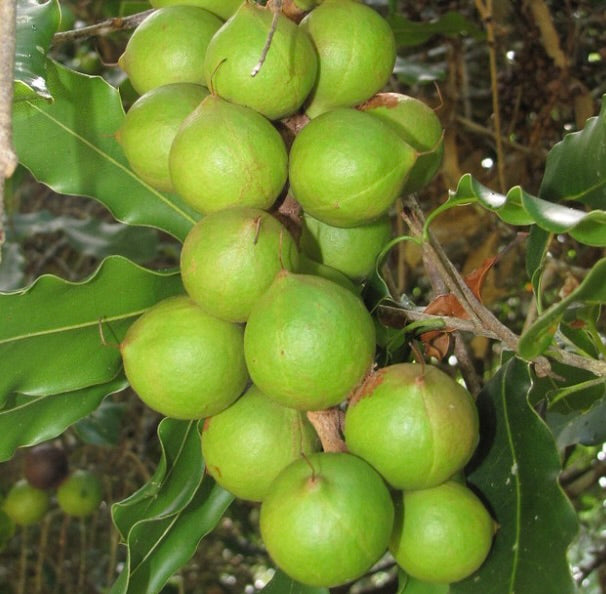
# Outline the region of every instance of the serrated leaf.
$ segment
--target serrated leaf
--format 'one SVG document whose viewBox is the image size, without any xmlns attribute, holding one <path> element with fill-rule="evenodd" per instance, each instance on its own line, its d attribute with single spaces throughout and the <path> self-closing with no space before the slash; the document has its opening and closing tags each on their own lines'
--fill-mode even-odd
<svg viewBox="0 0 606 594">
<path fill-rule="evenodd" d="M 518 352 L 524 359 L 531 360 L 542 354 L 550 345 L 554 335 L 567 308 L 575 302 L 583 302 L 589 304 L 599 304 L 606 303 L 606 284 L 604 280 L 606 276 L 606 258 L 602 258 L 593 267 L 577 288 L 566 297 L 546 310 L 522 335 L 518 344 Z"/>
<path fill-rule="evenodd" d="M 567 549 L 576 532 L 577 524 L 575 512 L 559 486 L 560 459 L 552 436 L 547 427 L 528 402 L 531 381 L 528 365 L 516 358 L 511 358 L 485 386 L 477 399 L 482 436 L 476 457 L 472 461 L 468 480 L 486 499 L 499 526 L 490 556 L 477 572 L 464 581 L 451 585 L 451 594 L 475 594 L 487 592 L 494 594 L 571 594 L 575 591 L 566 556 Z"/>
<path fill-rule="evenodd" d="M 112 507 L 112 514 L 114 522 L 126 541 L 127 559 L 123 572 L 111 589 L 111 594 L 154 594 L 159 592 L 168 579 L 192 557 L 201 539 L 214 528 L 233 500 L 232 495 L 214 483 L 210 477 L 204 477 L 204 467 L 201 451 L 201 439 L 197 421 L 179 421 L 165 418 L 159 425 L 158 430 L 162 453 L 157 469 L 150 481 L 130 497 Z"/>
<path fill-rule="evenodd" d="M 278 569 L 270 582 L 263 588 L 262 593 L 265 594 L 329 594 L 329 590 L 327 588 L 304 585 L 293 580 L 281 571 Z"/>
<path fill-rule="evenodd" d="M 167 418 L 160 422 L 157 430 L 162 453 L 156 470 L 151 480 L 128 498 L 112 506 L 113 520 L 123 539 L 127 538 L 131 529 L 139 522 L 165 518 L 183 510 L 201 484 L 204 472 L 204 466 L 201 450 L 201 439 L 197 421 L 179 421 Z"/>
<path fill-rule="evenodd" d="M 201 216 L 186 205 L 178 196 L 159 192 L 144 182 L 131 171 L 120 147 L 114 137 L 124 118 L 119 92 L 100 77 L 83 75 L 49 60 L 47 83 L 55 101 L 51 104 L 23 101 L 15 105 L 13 116 L 13 129 L 14 141 L 20 162 L 31 171 L 37 179 L 59 193 L 87 196 L 102 202 L 117 219 L 128 224 L 156 227 L 182 240 L 193 225 Z"/>
<path fill-rule="evenodd" d="M 545 172 L 539 193 L 541 197 L 554 202 L 576 200 L 597 208 L 606 210 L 606 96 L 604 94 L 599 115 L 588 119 L 582 131 L 567 134 L 562 140 L 552 148 L 547 157 Z"/>
<path fill-rule="evenodd" d="M 42 99 L 48 100 L 52 99 L 46 84 L 46 55 L 53 36 L 59 27 L 60 19 L 60 8 L 58 0 L 49 0 L 41 4 L 36 0 L 17 0 L 16 29 L 16 41 L 14 75 L 15 80 L 14 101 Z"/>
<path fill-rule="evenodd" d="M 599 400 L 586 412 L 580 414 L 576 411 L 568 414 L 562 414 L 555 412 L 547 412 L 546 419 L 555 437 L 558 448 L 562 451 L 569 446 L 579 444 L 588 446 L 601 445 L 606 441 L 606 424 L 604 420 L 606 416 L 606 386 L 602 387 L 603 397 Z"/>
<path fill-rule="evenodd" d="M 20 397 L 15 400 L 11 408 L 0 411 L 0 462 L 10 459 L 18 447 L 28 447 L 56 437 L 61 434 L 71 425 L 89 414 L 96 409 L 105 397 L 122 390 L 128 385 L 124 377 L 121 375 L 107 383 L 75 391 L 50 396 L 30 397 Z"/>
<path fill-rule="evenodd" d="M 556 204 L 531 195 L 518 186 L 512 188 L 504 195 L 489 189 L 476 180 L 469 174 L 464 174 L 459 181 L 456 191 L 451 193 L 447 202 L 433 211 L 428 219 L 428 224 L 437 216 L 450 208 L 461 205 L 477 203 L 494 212 L 505 222 L 512 225 L 527 225 L 534 224 L 551 233 L 567 233 L 579 242 L 598 247 L 606 246 L 606 210 L 596 210 L 587 212 Z"/>
<path fill-rule="evenodd" d="M 83 418 L 74 425 L 74 430 L 80 439 L 85 443 L 97 446 L 116 446 L 119 444 L 121 435 L 121 424 L 126 408 L 125 404 L 121 402 L 112 402 L 105 399 L 97 408 L 84 418 Z"/>
<path fill-rule="evenodd" d="M 412 21 L 401 15 L 392 15 L 388 16 L 387 20 L 391 27 L 395 37 L 397 45 L 402 46 L 413 46 L 423 44 L 433 36 L 439 34 L 450 36 L 470 36 L 476 39 L 484 39 L 485 33 L 460 13 L 452 11 L 450 11 L 440 16 L 437 20 L 429 21 Z"/>
<path fill-rule="evenodd" d="M 64 393 L 107 382 L 115 378 L 122 366 L 120 352 L 116 347 L 103 345 L 100 333 L 100 325 L 108 341 L 114 343 L 121 340 L 130 324 L 141 314 L 160 300 L 183 292 L 180 276 L 176 272 L 162 273 L 147 270 L 121 257 L 107 258 L 88 280 L 77 283 L 69 282 L 52 275 L 41 276 L 31 287 L 15 293 L 0 294 L 0 407 L 13 392 L 34 396 Z"/>
</svg>

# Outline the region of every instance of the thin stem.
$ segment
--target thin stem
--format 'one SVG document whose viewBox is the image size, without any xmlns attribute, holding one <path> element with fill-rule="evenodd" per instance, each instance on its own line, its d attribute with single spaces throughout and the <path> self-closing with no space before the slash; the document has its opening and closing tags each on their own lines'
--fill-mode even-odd
<svg viewBox="0 0 606 594">
<path fill-rule="evenodd" d="M 63 43 L 81 40 L 95 36 L 103 36 L 118 31 L 130 30 L 136 28 L 144 20 L 153 13 L 155 9 L 145 11 L 124 17 L 116 17 L 108 19 L 92 25 L 73 30 L 57 33 L 53 36 L 52 43 L 55 46 Z"/>
<path fill-rule="evenodd" d="M 21 530 L 20 560 L 19 563 L 19 574 L 16 594 L 25 594 L 26 581 L 27 575 L 27 564 L 28 542 L 28 526 L 23 526 Z"/>
<path fill-rule="evenodd" d="M 16 12 L 16 0 L 0 0 L 0 133 L 0 262 L 1 260 L 1 248 L 5 241 L 4 220 L 4 198 L 5 180 L 11 177 L 18 164 L 18 159 L 13 146 L 12 137 L 12 110 L 15 50 Z"/>
<path fill-rule="evenodd" d="M 282 6 L 282 0 L 276 0 L 272 5 L 273 16 L 271 25 L 265 44 L 263 48 L 258 63 L 253 68 L 250 74 L 251 77 L 255 77 L 261 69 L 267 57 L 278 23 L 278 19 L 280 15 Z"/>
</svg>

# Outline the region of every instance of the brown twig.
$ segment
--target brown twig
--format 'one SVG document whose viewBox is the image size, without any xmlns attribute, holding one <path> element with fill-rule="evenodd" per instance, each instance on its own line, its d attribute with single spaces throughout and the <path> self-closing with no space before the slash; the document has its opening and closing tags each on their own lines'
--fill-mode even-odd
<svg viewBox="0 0 606 594">
<path fill-rule="evenodd" d="M 56 46 L 63 43 L 76 41 L 95 36 L 101 36 L 120 31 L 134 29 L 144 20 L 153 13 L 155 9 L 145 11 L 124 17 L 114 17 L 89 26 L 63 32 L 59 32 L 54 35 L 52 41 L 52 45 Z"/>
<path fill-rule="evenodd" d="M 505 192 L 506 188 L 505 166 L 501 128 L 500 109 L 496 49 L 496 40 L 493 7 L 493 0 L 475 0 L 475 4 L 477 9 L 480 14 L 486 28 L 487 42 L 489 53 L 490 75 L 491 83 L 494 123 L 497 159 L 497 168 L 501 194 Z"/>
<path fill-rule="evenodd" d="M 275 0 L 271 4 L 271 9 L 273 12 L 273 16 L 269 32 L 258 62 L 253 68 L 250 74 L 251 77 L 255 77 L 261 69 L 267 57 L 278 23 L 278 19 L 281 13 L 282 4 L 282 0 Z"/>
<path fill-rule="evenodd" d="M 535 23 L 541 34 L 541 38 L 542 44 L 547 54 L 554 62 L 557 67 L 563 70 L 568 69 L 568 60 L 561 47 L 558 34 L 555 28 L 549 8 L 544 0 L 528 0 L 528 5 L 533 15 Z"/>
<path fill-rule="evenodd" d="M 315 411 L 307 411 L 307 418 L 314 427 L 319 437 L 325 452 L 346 452 L 347 448 L 341 436 L 341 430 L 343 422 L 343 412 L 335 407 L 327 410 Z"/>
<path fill-rule="evenodd" d="M 0 60 L 0 262 L 1 260 L 1 248 L 5 241 L 4 222 L 4 196 L 5 180 L 11 177 L 18 164 L 18 160 L 12 142 L 12 111 L 15 49 L 16 13 L 16 0 L 0 0 Z"/>
</svg>

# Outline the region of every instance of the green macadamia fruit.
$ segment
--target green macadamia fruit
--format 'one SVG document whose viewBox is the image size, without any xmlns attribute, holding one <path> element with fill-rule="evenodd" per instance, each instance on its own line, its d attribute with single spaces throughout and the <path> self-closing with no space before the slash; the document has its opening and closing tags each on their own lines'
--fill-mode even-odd
<svg viewBox="0 0 606 594">
<path fill-rule="evenodd" d="M 319 441 L 313 428 L 302 412 L 281 406 L 263 394 L 254 384 L 240 399 L 220 413 L 205 420 L 202 433 L 202 451 L 208 472 L 220 485 L 241 499 L 256 501 L 262 501 L 270 491 L 270 485 L 283 468 L 292 462 L 319 449 Z"/>
<path fill-rule="evenodd" d="M 93 472 L 85 470 L 76 470 L 66 479 L 61 484 L 57 490 L 57 501 L 60 507 L 67 515 L 75 517 L 84 517 L 92 514 L 98 509 L 103 497 L 103 490 L 101 481 Z"/>
<path fill-rule="evenodd" d="M 243 351 L 243 330 L 238 326 L 216 318 L 206 313 L 188 297 L 180 296 L 166 299 L 151 308 L 131 325 L 121 345 L 125 373 L 133 389 L 150 408 L 166 416 L 178 419 L 196 419 L 216 414 L 228 406 L 240 396 L 248 380 Z"/>
<path fill-rule="evenodd" d="M 199 7 L 213 13 L 222 19 L 226 20 L 231 17 L 242 3 L 243 0 L 150 0 L 150 4 L 155 8 L 160 8 L 175 5 L 186 5 Z"/>
<path fill-rule="evenodd" d="M 396 519 L 390 549 L 398 564 L 407 574 L 424 581 L 436 583 L 450 583 L 462 580 L 474 573 L 483 563 L 491 549 L 495 524 L 480 499 L 467 487 L 457 482 L 450 481 L 429 489 L 414 491 L 405 491 L 402 496 L 401 505 L 396 507 Z"/>
<path fill-rule="evenodd" d="M 416 151 L 402 140 L 392 128 L 377 118 L 354 109 L 338 108 L 315 118 L 301 130 L 295 139 L 291 148 L 289 169 L 292 194 L 308 214 L 324 223 L 339 227 L 353 227 L 369 223 L 384 215 L 397 198 L 416 159 Z"/>
<path fill-rule="evenodd" d="M 273 281 L 280 269 L 295 270 L 298 262 L 298 250 L 291 236 L 278 220 L 265 211 L 252 208 L 232 208 L 210 214 L 199 221 L 186 237 L 181 254 L 181 271 L 183 283 L 190 297 L 209 313 L 219 318 L 234 322 L 245 322 L 253 306 Z"/>
<path fill-rule="evenodd" d="M 470 459 L 479 439 L 478 412 L 472 397 L 467 390 L 442 371 L 433 366 L 404 363 L 382 368 L 370 376 L 351 400 L 345 418 L 344 436 L 349 450 L 367 461 L 393 486 L 400 489 L 425 489 L 442 483 L 459 471 Z"/>
<path fill-rule="evenodd" d="M 212 13 L 194 6 L 182 6 L 178 5 L 159 9 L 146 18 L 135 30 L 118 62 L 120 66 L 127 74 L 138 93 L 143 94 L 156 87 L 173 83 L 186 82 L 200 84 L 204 84 L 203 65 L 207 47 L 211 38 L 222 25 L 222 21 Z"/>
<path fill-rule="evenodd" d="M 337 107 L 349 107 L 365 101 L 384 87 L 392 73 L 396 57 L 396 48 L 394 36 L 390 26 L 378 13 L 363 3 L 352 0 L 325 0 L 304 18 L 299 26 L 311 37 L 319 56 L 319 75 L 306 110 L 307 115 L 312 118 Z"/>
<path fill-rule="evenodd" d="M 130 108 L 116 136 L 133 171 L 148 184 L 161 191 L 173 191 L 169 170 L 169 154 L 172 143 L 179 128 L 183 121 L 200 103 L 209 93 L 205 87 L 191 83 L 174 83 L 152 89 L 139 98 Z"/>
<path fill-rule="evenodd" d="M 361 291 L 360 287 L 355 285 L 350 279 L 341 272 L 331 267 L 316 261 L 308 257 L 302 252 L 299 257 L 299 264 L 297 272 L 304 274 L 311 275 L 327 279 L 339 285 L 348 290 L 355 295 L 359 296 Z"/>
<path fill-rule="evenodd" d="M 2 504 L 2 509 L 6 514 L 15 524 L 25 526 L 34 524 L 38 522 L 43 518 L 47 511 L 49 506 L 49 495 L 44 491 L 31 486 L 25 479 L 21 479 L 12 486 Z"/>
<path fill-rule="evenodd" d="M 199 107 L 185 119 L 174 140 L 169 157 L 169 167 L 173 186 L 186 202 L 201 213 L 206 214 L 235 206 L 247 206 L 264 209 L 269 208 L 280 194 L 287 180 L 288 156 L 284 142 L 279 133 L 266 118 L 249 108 L 231 103 L 212 95 L 202 101 Z"/>
<path fill-rule="evenodd" d="M 366 112 L 380 118 L 397 132 L 401 138 L 416 150 L 418 154 L 417 159 L 402 191 L 406 194 L 418 191 L 430 182 L 439 170 L 442 161 L 444 149 L 443 144 L 443 130 L 440 121 L 433 110 L 420 100 L 409 96 L 396 93 L 380 93 L 359 108 Z"/>
<path fill-rule="evenodd" d="M 232 102 L 247 106 L 273 120 L 290 115 L 297 111 L 310 92 L 315 82 L 317 73 L 317 56 L 312 42 L 308 35 L 293 22 L 280 13 L 277 18 L 277 25 L 270 45 L 262 65 L 258 66 L 266 44 L 274 16 L 273 11 L 254 2 L 246 0 L 231 19 L 214 35 L 208 47 L 204 67 L 206 85 L 220 96 Z"/>
<path fill-rule="evenodd" d="M 372 365 L 375 348 L 375 331 L 373 321 L 361 300 L 346 289 L 328 280 L 314 276 L 294 274 L 282 270 L 269 288 L 254 306 L 248 320 L 244 337 L 246 362 L 253 382 L 268 396 L 285 406 L 302 410 L 320 410 L 339 404 L 360 383 Z"/>
<path fill-rule="evenodd" d="M 391 236 L 391 225 L 388 217 L 384 217 L 366 225 L 355 227 L 345 228 L 331 226 L 316 219 L 306 213 L 303 218 L 303 224 L 301 240 L 301 249 L 310 257 L 341 272 L 353 280 L 363 280 L 374 272 L 378 254 L 388 242 Z"/>
<path fill-rule="evenodd" d="M 292 463 L 283 470 L 272 484 L 270 491 L 261 506 L 260 525 L 262 538 L 273 561 L 290 577 L 302 583 L 315 586 L 332 587 L 357 579 L 367 571 L 385 552 L 391 534 L 394 512 L 391 497 L 381 477 L 363 460 L 346 453 L 316 453 Z"/>
</svg>

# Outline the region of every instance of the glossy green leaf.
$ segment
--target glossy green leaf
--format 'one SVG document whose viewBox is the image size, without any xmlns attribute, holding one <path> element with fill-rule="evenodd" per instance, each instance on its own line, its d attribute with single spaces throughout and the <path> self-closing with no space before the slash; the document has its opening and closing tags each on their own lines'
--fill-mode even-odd
<svg viewBox="0 0 606 594">
<path fill-rule="evenodd" d="M 70 392 L 48 396 L 32 397 L 20 396 L 13 399 L 10 406 L 0 412 L 0 461 L 9 460 L 18 447 L 28 447 L 59 436 L 71 425 L 88 415 L 97 408 L 105 397 L 122 390 L 129 385 L 121 374 L 110 382 Z"/>
<path fill-rule="evenodd" d="M 566 309 L 575 302 L 583 302 L 589 304 L 601 304 L 606 302 L 606 258 L 602 258 L 593 267 L 577 288 L 566 297 L 546 310 L 526 331 L 521 337 L 518 346 L 518 352 L 524 359 L 531 360 L 542 354 L 550 345 Z"/>
<path fill-rule="evenodd" d="M 83 442 L 97 446 L 117 446 L 120 442 L 122 426 L 122 422 L 126 409 L 126 405 L 122 402 L 113 402 L 106 399 L 90 414 L 76 423 L 74 426 L 74 431 Z"/>
<path fill-rule="evenodd" d="M 162 455 L 152 479 L 132 495 L 112 507 L 113 520 L 123 539 L 127 539 L 130 530 L 139 522 L 162 518 L 173 515 L 184 509 L 191 500 L 202 481 L 204 470 L 201 448 L 201 439 L 197 421 L 180 421 L 166 418 L 158 425 L 158 434 Z"/>
<path fill-rule="evenodd" d="M 593 208 L 606 210 L 606 95 L 603 95 L 600 115 L 588 119 L 582 131 L 567 134 L 548 154 L 545 171 L 539 194 L 542 198 L 554 202 L 576 200 L 589 205 Z"/>
<path fill-rule="evenodd" d="M 60 21 L 60 9 L 58 0 L 48 0 L 41 4 L 36 0 L 17 0 L 15 68 L 14 72 L 15 84 L 14 97 L 16 102 L 26 99 L 34 100 L 40 98 L 48 100 L 52 98 L 46 84 L 46 54 L 54 34 L 58 29 Z"/>
<path fill-rule="evenodd" d="M 606 210 L 596 210 L 587 212 L 557 204 L 531 195 L 518 186 L 511 188 L 505 196 L 484 186 L 469 174 L 465 174 L 461 178 L 455 192 L 451 192 L 448 201 L 433 211 L 428 218 L 428 224 L 437 216 L 450 208 L 466 204 L 477 203 L 494 212 L 505 222 L 512 225 L 527 225 L 534 224 L 551 233 L 567 233 L 579 242 L 594 246 L 606 246 Z"/>
<path fill-rule="evenodd" d="M 233 500 L 232 495 L 214 483 L 210 477 L 204 475 L 199 428 L 197 421 L 180 421 L 165 419 L 159 424 L 158 433 L 162 449 L 162 455 L 155 473 L 151 480 L 129 498 L 113 506 L 112 511 L 114 522 L 125 539 L 127 548 L 127 559 L 124 569 L 111 590 L 111 594 L 154 594 L 160 591 L 168 579 L 192 557 L 201 539 L 214 528 Z"/>
<path fill-rule="evenodd" d="M 14 141 L 20 162 L 30 170 L 36 178 L 59 193 L 89 196 L 105 204 L 117 219 L 129 224 L 157 227 L 182 240 L 200 215 L 191 210 L 177 195 L 165 194 L 153 189 L 132 172 L 114 136 L 125 117 L 118 91 L 102 78 L 80 74 L 49 60 L 47 83 L 55 101 L 51 104 L 23 101 L 15 105 L 13 117 Z"/>
<path fill-rule="evenodd" d="M 540 299 L 540 293 L 539 289 L 544 259 L 546 255 L 552 238 L 552 234 L 538 226 L 534 225 L 530 230 L 527 242 L 526 257 L 526 271 L 531 282 L 536 298 Z"/>
<path fill-rule="evenodd" d="M 276 570 L 275 574 L 271 581 L 263 588 L 262 593 L 265 594 L 329 594 L 329 590 L 327 588 L 304 585 L 293 580 L 280 570 Z"/>
<path fill-rule="evenodd" d="M 392 15 L 386 18 L 394 33 L 397 45 L 402 46 L 410 46 L 421 45 L 437 34 L 449 36 L 470 36 L 476 39 L 480 39 L 484 38 L 484 32 L 460 13 L 451 11 L 444 14 L 437 20 L 419 22 L 410 20 L 402 15 Z"/>
<path fill-rule="evenodd" d="M 78 219 L 67 216 L 56 216 L 46 210 L 41 210 L 33 213 L 21 213 L 13 215 L 10 219 L 11 236 L 21 241 L 36 234 L 62 232 L 72 248 L 81 254 L 99 259 L 114 255 L 119 255 L 139 263 L 151 260 L 156 254 L 158 247 L 158 235 L 156 231 L 150 228 L 134 227 L 117 223 L 108 223 L 101 220 L 92 218 Z"/>
<path fill-rule="evenodd" d="M 590 446 L 603 444 L 606 440 L 606 400 L 606 384 L 602 383 L 602 389 L 603 397 L 599 400 L 586 412 L 579 415 L 577 411 L 567 414 L 563 414 L 555 412 L 547 412 L 546 419 L 556 439 L 557 446 L 561 451 L 568 446 L 579 444 Z"/>
<path fill-rule="evenodd" d="M 571 594 L 575 591 L 566 556 L 567 549 L 576 532 L 577 526 L 575 512 L 559 486 L 560 458 L 550 431 L 528 401 L 531 382 L 528 365 L 516 358 L 511 358 L 485 386 L 477 400 L 480 415 L 481 439 L 476 455 L 470 464 L 469 483 L 485 498 L 499 526 L 490 555 L 480 569 L 466 580 L 451 585 L 451 594 L 517 594 L 521 593 L 544 594 Z"/>
<path fill-rule="evenodd" d="M 0 295 L 0 407 L 13 392 L 34 396 L 58 394 L 108 382 L 116 376 L 122 366 L 121 357 L 117 345 L 132 322 L 141 314 L 160 300 L 184 292 L 178 273 L 160 273 L 144 269 L 121 257 L 112 257 L 105 260 L 91 277 L 84 282 L 72 283 L 51 275 L 41 276 L 31 287 L 19 292 Z M 103 345 L 100 329 L 111 344 Z"/>
</svg>

